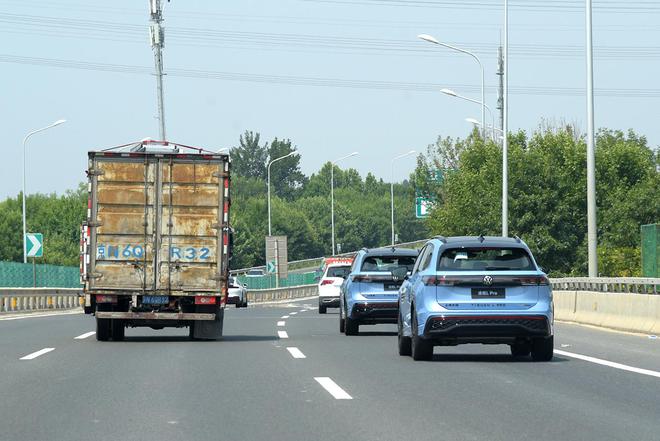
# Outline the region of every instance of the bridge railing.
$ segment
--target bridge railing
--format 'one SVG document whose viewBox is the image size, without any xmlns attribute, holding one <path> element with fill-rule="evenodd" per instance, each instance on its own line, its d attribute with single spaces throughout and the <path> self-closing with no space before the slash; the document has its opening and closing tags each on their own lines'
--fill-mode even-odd
<svg viewBox="0 0 660 441">
<path fill-rule="evenodd" d="M 555 278 L 550 280 L 553 290 L 566 291 L 584 291 L 599 292 L 622 293 L 629 293 L 650 294 L 657 295 L 660 291 L 660 278 L 643 278 L 639 277 L 621 278 L 599 277 L 595 278 L 583 277 L 574 277 L 572 278 Z"/>
<path fill-rule="evenodd" d="M 71 309 L 79 307 L 84 299 L 82 289 L 64 288 L 0 288 L 0 313 L 7 312 L 23 312 L 57 310 Z M 268 289 L 248 290 L 248 303 L 258 303 L 307 297 L 317 295 L 317 285 L 302 285 L 298 286 Z"/>
<path fill-rule="evenodd" d="M 33 311 L 61 309 L 71 309 L 79 306 L 82 298 L 82 289 L 72 288 L 0 288 L 0 312 Z"/>
</svg>

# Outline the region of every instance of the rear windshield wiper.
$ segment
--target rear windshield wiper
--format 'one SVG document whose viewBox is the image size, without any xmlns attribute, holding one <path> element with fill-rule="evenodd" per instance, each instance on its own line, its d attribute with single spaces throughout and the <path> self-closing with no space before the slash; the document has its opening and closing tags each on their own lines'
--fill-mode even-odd
<svg viewBox="0 0 660 441">
<path fill-rule="evenodd" d="M 502 271 L 511 270 L 511 268 L 509 267 L 499 267 L 489 266 L 484 269 L 491 271 L 495 271 L 499 270 Z"/>
</svg>

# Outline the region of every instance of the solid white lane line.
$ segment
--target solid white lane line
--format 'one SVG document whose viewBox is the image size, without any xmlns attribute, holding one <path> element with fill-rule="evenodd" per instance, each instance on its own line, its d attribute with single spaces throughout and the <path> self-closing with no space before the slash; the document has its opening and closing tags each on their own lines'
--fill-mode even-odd
<svg viewBox="0 0 660 441">
<path fill-rule="evenodd" d="M 345 399 L 350 400 L 353 398 L 339 386 L 329 377 L 314 377 L 315 380 L 324 388 L 336 399 Z"/>
<path fill-rule="evenodd" d="M 93 332 L 88 332 L 80 335 L 74 338 L 75 339 L 85 339 L 96 334 L 96 332 L 92 331 Z"/>
<path fill-rule="evenodd" d="M 278 337 L 282 339 L 284 339 L 288 338 L 288 335 L 286 331 L 278 331 Z"/>
<path fill-rule="evenodd" d="M 33 318 L 48 317 L 69 315 L 80 314 L 84 312 L 81 310 L 76 310 L 74 311 L 67 311 L 48 313 L 30 313 L 19 315 L 12 315 L 5 317 L 0 317 L 0 321 L 5 321 L 26 319 Z"/>
<path fill-rule="evenodd" d="M 20 358 L 20 360 L 31 360 L 45 354 L 54 350 L 56 349 L 54 348 L 45 348 Z"/>
<path fill-rule="evenodd" d="M 619 363 L 609 361 L 597 358 L 560 350 L 555 349 L 554 352 L 556 354 L 574 358 L 589 362 L 606 366 L 622 370 L 631 372 L 655 377 L 660 378 L 660 372 L 656 371 L 638 368 L 631 366 Z"/>
<path fill-rule="evenodd" d="M 307 357 L 296 347 L 287 347 L 288 352 L 296 359 L 303 359 Z"/>
<path fill-rule="evenodd" d="M 284 319 L 288 319 L 289 317 L 289 315 L 285 315 L 280 318 Z"/>
<path fill-rule="evenodd" d="M 290 315 L 295 315 L 298 313 L 296 312 L 290 312 Z"/>
<path fill-rule="evenodd" d="M 285 321 L 278 321 L 277 324 L 278 327 L 282 327 L 285 326 Z"/>
</svg>

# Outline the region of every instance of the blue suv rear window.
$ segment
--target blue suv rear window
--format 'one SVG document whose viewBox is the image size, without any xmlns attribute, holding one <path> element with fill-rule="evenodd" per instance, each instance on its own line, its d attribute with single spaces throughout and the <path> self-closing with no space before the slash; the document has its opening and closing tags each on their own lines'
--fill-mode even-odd
<svg viewBox="0 0 660 441">
<path fill-rule="evenodd" d="M 395 256 L 371 256 L 365 257 L 362 263 L 361 270 L 363 272 L 390 272 L 401 267 L 406 267 L 408 271 L 411 271 L 415 263 L 416 257 L 414 256 Z"/>
<path fill-rule="evenodd" d="M 437 270 L 442 271 L 477 271 L 481 270 L 496 271 L 508 271 L 512 270 L 529 271 L 536 270 L 530 257 L 526 250 L 519 248 L 458 248 L 445 250 L 442 254 L 438 262 Z"/>
</svg>

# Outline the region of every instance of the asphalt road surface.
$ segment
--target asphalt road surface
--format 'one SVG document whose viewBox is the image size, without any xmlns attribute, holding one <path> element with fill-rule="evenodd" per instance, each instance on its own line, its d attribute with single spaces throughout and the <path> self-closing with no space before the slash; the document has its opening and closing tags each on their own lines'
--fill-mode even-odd
<svg viewBox="0 0 660 441">
<path fill-rule="evenodd" d="M 319 316 L 314 300 L 227 310 L 224 340 L 215 342 L 188 341 L 186 329 L 128 329 L 126 342 L 96 342 L 93 317 L 76 314 L 8 320 L 0 318 L 0 440 L 285 440 L 555 440 L 660 440 L 660 340 L 564 324 L 556 325 L 556 359 L 545 364 L 511 359 L 507 346 L 474 345 L 436 348 L 433 362 L 417 362 L 397 355 L 395 325 L 364 326 L 359 336 L 349 337 L 339 334 L 336 309 Z"/>
</svg>

